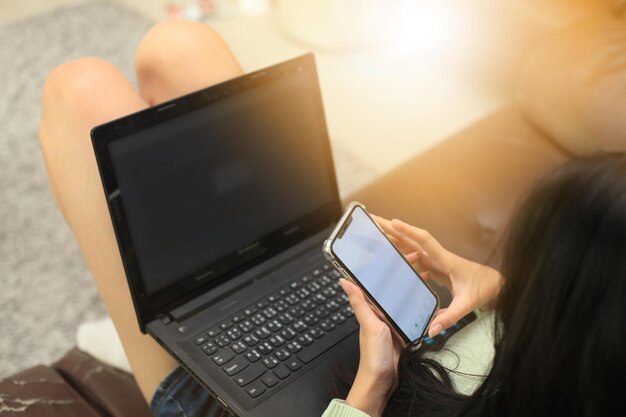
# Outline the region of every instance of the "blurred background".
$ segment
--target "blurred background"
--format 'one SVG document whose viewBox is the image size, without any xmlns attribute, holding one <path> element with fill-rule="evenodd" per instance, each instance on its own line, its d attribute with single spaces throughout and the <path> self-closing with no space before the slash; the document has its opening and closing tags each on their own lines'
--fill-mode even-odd
<svg viewBox="0 0 626 417">
<path fill-rule="evenodd" d="M 3 0 L 0 4 L 0 227 L 0 377 L 31 365 L 51 362 L 76 343 L 76 329 L 80 323 L 106 316 L 70 231 L 57 211 L 49 191 L 37 139 L 40 91 L 47 73 L 59 63 L 85 55 L 98 55 L 116 64 L 134 84 L 132 56 L 142 34 L 155 22 L 170 18 L 195 19 L 213 26 L 226 40 L 245 71 L 257 70 L 312 50 L 316 54 L 325 109 L 341 194 L 347 195 L 484 116 L 515 100 L 516 82 L 525 58 L 534 45 L 549 33 L 589 11 L 592 2 L 569 0 L 276 0 Z"/>
</svg>

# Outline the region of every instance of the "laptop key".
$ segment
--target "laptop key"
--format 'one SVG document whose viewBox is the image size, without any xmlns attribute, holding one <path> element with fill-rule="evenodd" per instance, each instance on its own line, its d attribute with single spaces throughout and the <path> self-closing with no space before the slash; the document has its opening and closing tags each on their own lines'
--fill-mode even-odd
<svg viewBox="0 0 626 417">
<path fill-rule="evenodd" d="M 207 335 L 212 338 L 216 336 L 220 333 L 221 333 L 221 329 L 218 328 L 220 327 L 215 327 L 207 331 Z"/>
<path fill-rule="evenodd" d="M 209 342 L 204 345 L 200 348 L 204 351 L 204 353 L 208 355 L 212 355 L 214 353 L 218 350 L 218 348 L 214 343 L 210 342 Z"/>
<path fill-rule="evenodd" d="M 261 328 L 256 330 L 255 333 L 256 336 L 261 339 L 265 339 L 273 334 L 265 326 Z"/>
<path fill-rule="evenodd" d="M 219 326 L 222 330 L 226 330 L 233 326 L 235 324 L 230 320 L 220 324 Z"/>
<path fill-rule="evenodd" d="M 278 292 L 277 294 L 270 295 L 267 299 L 267 300 L 269 303 L 273 303 L 279 300 L 281 296 Z"/>
<path fill-rule="evenodd" d="M 267 324 L 268 329 L 275 333 L 279 331 L 283 327 L 281 323 L 278 320 L 274 319 Z"/>
<path fill-rule="evenodd" d="M 212 356 L 212 360 L 218 365 L 222 365 L 226 363 L 232 359 L 235 355 L 233 351 L 230 349 L 224 349 Z"/>
<path fill-rule="evenodd" d="M 275 308 L 280 312 L 282 312 L 288 309 L 290 305 L 289 304 L 289 303 L 284 300 L 281 300 L 276 303 Z"/>
<path fill-rule="evenodd" d="M 260 361 L 269 369 L 271 369 L 275 367 L 279 364 L 279 361 L 273 356 L 269 356 Z"/>
<path fill-rule="evenodd" d="M 231 349 L 236 353 L 238 354 L 242 353 L 247 350 L 247 346 L 242 342 L 240 341 L 231 345 Z"/>
<path fill-rule="evenodd" d="M 308 326 L 301 320 L 299 320 L 292 325 L 292 328 L 299 333 L 301 333 L 307 330 Z"/>
<path fill-rule="evenodd" d="M 255 327 L 253 323 L 249 320 L 246 320 L 239 324 L 239 328 L 242 332 L 247 333 L 251 332 Z"/>
<path fill-rule="evenodd" d="M 278 319 L 282 324 L 287 325 L 293 322 L 294 320 L 294 319 L 289 313 L 285 313 L 280 316 L 279 317 Z"/>
<path fill-rule="evenodd" d="M 221 347 L 225 347 L 229 345 L 230 343 L 230 339 L 223 334 L 221 335 L 219 335 L 215 340 L 214 338 L 214 343 Z"/>
<path fill-rule="evenodd" d="M 344 305 L 348 304 L 349 301 L 346 295 L 347 294 L 340 294 L 336 299 L 336 300 L 340 305 Z"/>
<path fill-rule="evenodd" d="M 322 306 L 317 309 L 316 308 L 315 314 L 318 318 L 322 319 L 327 317 L 330 313 L 327 308 Z"/>
<path fill-rule="evenodd" d="M 231 340 L 236 340 L 242 337 L 242 332 L 237 328 L 230 328 L 226 333 Z"/>
<path fill-rule="evenodd" d="M 265 316 L 267 319 L 271 319 L 277 315 L 279 313 L 273 307 L 269 307 L 265 309 L 262 312 Z"/>
<path fill-rule="evenodd" d="M 277 359 L 283 361 L 289 358 L 291 355 L 285 348 L 281 348 L 274 353 Z"/>
<path fill-rule="evenodd" d="M 291 371 L 295 371 L 301 368 L 302 367 L 302 363 L 297 359 L 296 358 L 292 358 L 285 363 L 286 365 Z"/>
<path fill-rule="evenodd" d="M 319 321 L 319 319 L 315 314 L 311 313 L 310 313 L 304 317 L 303 320 L 305 323 L 311 326 L 315 324 Z"/>
<path fill-rule="evenodd" d="M 257 363 L 252 365 L 237 375 L 234 379 L 235 382 L 242 387 L 248 384 L 258 378 L 265 373 L 266 369 L 263 365 Z"/>
<path fill-rule="evenodd" d="M 244 356 L 251 362 L 255 362 L 261 359 L 263 357 L 262 356 L 257 350 L 253 349 L 252 351 L 246 352 Z"/>
<path fill-rule="evenodd" d="M 303 362 L 307 364 L 325 352 L 344 339 L 358 328 L 358 325 L 352 321 L 348 321 L 345 325 L 341 326 L 336 330 L 329 334 L 319 341 L 298 353 L 298 358 Z"/>
<path fill-rule="evenodd" d="M 295 353 L 299 352 L 302 348 L 302 345 L 296 341 L 294 341 L 287 344 L 287 348 L 291 353 Z"/>
<path fill-rule="evenodd" d="M 340 308 L 340 305 L 334 300 L 332 300 L 325 304 L 326 309 L 330 310 L 332 313 Z"/>
<path fill-rule="evenodd" d="M 298 342 L 303 345 L 306 346 L 307 346 L 313 343 L 314 339 L 312 336 L 307 333 L 298 337 Z"/>
<path fill-rule="evenodd" d="M 261 381 L 268 387 L 271 387 L 277 384 L 279 381 L 278 377 L 272 372 L 267 372 L 266 374 L 261 377 Z"/>
<path fill-rule="evenodd" d="M 273 373 L 277 375 L 280 379 L 284 379 L 288 377 L 291 373 L 287 367 L 283 364 L 279 364 L 273 371 Z"/>
<path fill-rule="evenodd" d="M 257 309 L 254 307 L 247 307 L 243 312 L 247 317 L 251 316 L 257 312 Z"/>
<path fill-rule="evenodd" d="M 264 316 L 259 313 L 258 313 L 251 317 L 251 321 L 257 326 L 262 324 L 265 323 L 266 320 Z"/>
<path fill-rule="evenodd" d="M 254 335 L 250 334 L 251 335 L 246 335 L 242 340 L 249 346 L 254 346 L 258 344 L 259 343 L 259 339 Z"/>
<path fill-rule="evenodd" d="M 206 342 L 207 342 L 209 338 L 208 336 L 203 334 L 197 337 L 193 340 L 196 345 L 201 345 Z"/>
<path fill-rule="evenodd" d="M 271 344 L 268 343 L 268 342 L 264 342 L 257 347 L 257 348 L 260 353 L 264 355 L 271 353 L 274 349 Z"/>
<path fill-rule="evenodd" d="M 330 316 L 330 317 L 332 321 L 336 324 L 340 324 L 346 321 L 346 317 L 344 316 L 340 313 L 335 313 Z"/>
<path fill-rule="evenodd" d="M 265 386 L 260 382 L 256 382 L 253 384 L 249 386 L 251 387 L 246 388 L 246 392 L 252 397 L 255 398 L 259 396 L 265 392 L 266 390 Z"/>
<path fill-rule="evenodd" d="M 317 339 L 317 338 L 321 338 L 325 333 L 325 331 L 318 327 L 317 327 L 315 328 L 314 328 L 309 331 L 309 335 L 310 335 Z"/>
<path fill-rule="evenodd" d="M 269 338 L 269 341 L 273 346 L 278 347 L 282 346 L 285 342 L 285 340 L 279 335 L 274 335 Z"/>
<path fill-rule="evenodd" d="M 300 302 L 300 301 L 299 297 L 295 294 L 291 293 L 293 294 L 289 294 L 285 299 L 285 300 L 288 304 L 293 306 Z"/>
<path fill-rule="evenodd" d="M 282 337 L 288 340 L 290 340 L 297 336 L 297 333 L 290 327 L 281 331 L 281 333 Z"/>
<path fill-rule="evenodd" d="M 320 323 L 320 327 L 325 331 L 328 332 L 335 328 L 335 325 L 331 320 L 327 319 Z"/>
<path fill-rule="evenodd" d="M 227 375 L 232 376 L 242 371 L 249 366 L 249 362 L 243 357 L 239 357 L 234 360 L 230 362 L 225 366 L 223 368 Z"/>
</svg>

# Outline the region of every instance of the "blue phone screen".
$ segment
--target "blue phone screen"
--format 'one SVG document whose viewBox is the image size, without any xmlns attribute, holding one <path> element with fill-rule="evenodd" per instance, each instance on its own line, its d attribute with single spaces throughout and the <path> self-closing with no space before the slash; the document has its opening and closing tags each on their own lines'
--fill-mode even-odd
<svg viewBox="0 0 626 417">
<path fill-rule="evenodd" d="M 394 322 L 412 342 L 416 341 L 422 334 L 436 306 L 436 297 L 390 242 L 361 208 L 357 207 L 352 211 L 352 220 L 342 236 L 334 241 L 332 249 L 334 253 Z"/>
</svg>

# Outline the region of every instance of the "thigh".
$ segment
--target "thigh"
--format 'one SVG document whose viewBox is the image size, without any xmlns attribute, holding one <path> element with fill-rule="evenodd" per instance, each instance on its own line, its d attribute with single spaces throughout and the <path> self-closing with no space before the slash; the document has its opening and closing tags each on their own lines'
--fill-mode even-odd
<svg viewBox="0 0 626 417">
<path fill-rule="evenodd" d="M 149 398 L 159 382 L 174 368 L 175 362 L 151 339 L 140 332 L 136 320 L 133 306 L 106 204 L 90 138 L 90 129 L 96 125 L 142 109 L 148 106 L 118 70 L 107 62 L 97 58 L 83 58 L 59 66 L 51 72 L 44 86 L 40 127 L 40 140 L 49 178 L 57 203 L 76 238 L 83 256 L 121 339 L 136 379 L 145 397 Z"/>
<path fill-rule="evenodd" d="M 137 49 L 135 59 L 135 66 L 141 97 L 151 105 L 213 85 L 241 75 L 242 71 L 233 54 L 220 36 L 206 24 L 188 21 L 174 20 L 162 22 L 156 25 L 144 36 Z"/>
</svg>

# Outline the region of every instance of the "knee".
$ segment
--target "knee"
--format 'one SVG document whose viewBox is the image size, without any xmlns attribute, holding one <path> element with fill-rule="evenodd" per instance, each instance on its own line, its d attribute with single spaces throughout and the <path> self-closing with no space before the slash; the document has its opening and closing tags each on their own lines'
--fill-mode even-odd
<svg viewBox="0 0 626 417">
<path fill-rule="evenodd" d="M 114 66 L 101 58 L 93 57 L 85 57 L 63 63 L 56 67 L 48 74 L 43 87 L 41 99 L 42 111 L 39 129 L 41 143 L 44 148 L 49 137 L 45 132 L 51 120 L 58 120 L 58 116 L 70 113 L 85 113 L 91 108 L 98 96 L 97 92 L 101 87 L 103 81 L 108 79 L 116 70 Z"/>
<path fill-rule="evenodd" d="M 189 56 L 194 50 L 193 46 L 203 43 L 218 53 L 228 48 L 220 36 L 212 29 L 208 25 L 197 22 L 178 20 L 168 20 L 156 24 L 149 30 L 138 45 L 135 60 L 135 66 L 138 72 L 147 72 L 156 70 L 160 68 L 171 68 L 171 65 L 178 65 L 182 62 L 188 61 Z"/>
<path fill-rule="evenodd" d="M 212 62 L 210 70 L 225 66 L 230 69 L 235 68 L 234 72 L 241 72 L 240 68 L 228 46 L 217 32 L 204 23 L 179 20 L 170 20 L 158 23 L 149 30 L 138 45 L 135 57 L 135 68 L 139 80 L 154 78 L 167 78 L 174 68 L 180 67 L 182 63 L 193 64 L 206 59 Z"/>
<path fill-rule="evenodd" d="M 111 72 L 116 71 L 114 66 L 108 62 L 100 58 L 94 57 L 85 57 L 63 63 L 56 67 L 48 74 L 43 87 L 42 100 L 44 106 L 54 99 L 56 105 L 60 104 L 58 103 L 80 106 L 82 101 L 88 98 L 93 98 L 102 80 L 107 78 Z"/>
</svg>

